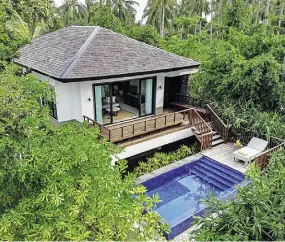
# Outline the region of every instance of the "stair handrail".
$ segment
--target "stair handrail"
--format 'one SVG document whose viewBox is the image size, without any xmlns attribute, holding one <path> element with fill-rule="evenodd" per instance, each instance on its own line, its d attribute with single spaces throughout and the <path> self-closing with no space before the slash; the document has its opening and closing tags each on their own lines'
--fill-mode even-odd
<svg viewBox="0 0 285 242">
<path fill-rule="evenodd" d="M 210 118 L 213 123 L 214 126 L 216 130 L 219 134 L 224 140 L 226 143 L 228 139 L 229 126 L 224 123 L 218 115 L 213 109 L 210 104 L 207 104 L 206 107 L 206 111 L 210 113 Z"/>
<path fill-rule="evenodd" d="M 201 144 L 201 150 L 202 150 L 213 147 L 212 146 L 213 136 L 213 132 L 211 128 L 194 108 L 191 108 L 189 111 L 189 117 L 190 125 L 192 125 L 196 127 L 200 134 L 200 136 L 196 138 L 198 138 Z M 194 115 L 199 120 L 197 123 L 193 122 Z M 200 127 L 201 124 L 205 126 L 203 127 L 206 127 L 206 130 Z"/>
<path fill-rule="evenodd" d="M 226 127 L 227 127 L 229 126 L 225 124 L 217 114 L 212 108 L 209 103 L 208 105 L 207 103 L 207 106 L 210 110 L 221 123 Z"/>
<path fill-rule="evenodd" d="M 198 116 L 201 121 L 201 123 L 203 123 L 207 126 L 210 131 L 209 133 L 212 132 L 213 133 L 212 129 L 211 128 L 207 123 L 196 110 L 197 109 L 192 108 L 188 111 L 192 111 L 191 110 Z"/>
</svg>

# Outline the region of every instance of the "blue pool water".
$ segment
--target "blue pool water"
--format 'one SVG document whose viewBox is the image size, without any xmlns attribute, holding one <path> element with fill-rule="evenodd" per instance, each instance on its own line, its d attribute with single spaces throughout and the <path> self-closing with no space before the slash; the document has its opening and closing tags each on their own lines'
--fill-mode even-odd
<svg viewBox="0 0 285 242">
<path fill-rule="evenodd" d="M 156 194 L 158 194 L 161 201 L 157 205 L 154 209 L 160 214 L 164 221 L 170 225 L 171 229 L 171 233 L 165 236 L 167 239 L 171 239 L 191 226 L 193 216 L 201 216 L 205 213 L 206 205 L 202 202 L 212 195 L 222 199 L 226 198 L 235 190 L 234 186 L 237 184 L 241 184 L 245 178 L 243 174 L 231 168 L 221 164 L 207 157 L 203 157 L 200 159 L 189 163 L 183 166 L 174 169 L 150 179 L 142 183 L 148 190 L 147 194 L 151 197 Z"/>
<path fill-rule="evenodd" d="M 194 175 L 185 175 L 187 176 L 180 177 L 151 191 L 147 195 L 151 196 L 157 193 L 162 201 L 160 202 L 155 210 L 161 215 L 163 215 L 164 220 L 170 225 L 174 225 L 187 213 L 194 213 L 199 209 L 200 201 L 206 198 L 211 194 L 218 195 L 221 191 L 217 190 L 212 186 Z"/>
</svg>

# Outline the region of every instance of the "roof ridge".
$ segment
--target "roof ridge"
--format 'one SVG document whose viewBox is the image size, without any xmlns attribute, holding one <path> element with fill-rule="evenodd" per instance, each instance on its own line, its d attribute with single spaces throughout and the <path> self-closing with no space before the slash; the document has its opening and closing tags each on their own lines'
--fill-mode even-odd
<svg viewBox="0 0 285 242">
<path fill-rule="evenodd" d="M 67 78 L 68 75 L 71 71 L 74 66 L 87 48 L 96 35 L 100 29 L 100 27 L 95 27 L 95 28 L 87 39 L 77 52 L 74 57 L 64 70 L 60 77 L 61 78 Z"/>
</svg>

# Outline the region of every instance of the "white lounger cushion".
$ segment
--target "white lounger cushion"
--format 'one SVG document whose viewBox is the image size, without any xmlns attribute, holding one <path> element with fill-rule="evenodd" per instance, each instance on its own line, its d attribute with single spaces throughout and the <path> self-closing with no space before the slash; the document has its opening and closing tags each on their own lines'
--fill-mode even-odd
<svg viewBox="0 0 285 242">
<path fill-rule="evenodd" d="M 251 148 L 259 150 L 263 152 L 266 148 L 268 144 L 268 141 L 254 137 L 253 137 L 248 144 L 247 147 L 251 147 Z"/>
<path fill-rule="evenodd" d="M 242 160 L 246 162 L 248 162 L 256 158 L 256 156 L 262 152 L 262 151 L 249 147 L 245 146 L 247 147 L 244 147 L 234 152 L 233 153 L 234 157 L 240 160 Z"/>
</svg>

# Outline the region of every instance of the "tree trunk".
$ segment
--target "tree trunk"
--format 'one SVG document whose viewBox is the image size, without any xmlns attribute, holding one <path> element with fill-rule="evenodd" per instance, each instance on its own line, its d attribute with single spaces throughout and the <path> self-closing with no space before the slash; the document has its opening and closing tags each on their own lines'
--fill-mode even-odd
<svg viewBox="0 0 285 242">
<path fill-rule="evenodd" d="M 278 24 L 279 29 L 282 25 L 282 20 L 284 9 L 284 5 L 283 1 L 281 1 L 280 6 L 280 17 L 278 23 Z M 277 34 L 278 35 L 280 35 L 280 31 L 278 29 Z"/>
<path fill-rule="evenodd" d="M 222 4 L 222 0 L 219 1 L 218 15 L 218 25 L 220 25 L 221 17 L 221 12 Z"/>
<path fill-rule="evenodd" d="M 210 12 L 211 10 L 211 21 L 210 34 L 210 38 L 212 41 L 213 35 L 213 0 L 211 0 L 211 7 Z"/>
<path fill-rule="evenodd" d="M 268 20 L 269 16 L 270 4 L 270 0 L 267 0 L 265 11 L 265 15 L 264 24 L 268 24 L 269 22 L 269 18 Z"/>
<path fill-rule="evenodd" d="M 110 9 L 111 7 L 111 0 L 107 0 L 106 4 Z"/>
<path fill-rule="evenodd" d="M 261 5 L 260 7 L 261 3 L 261 0 L 258 0 L 258 6 L 256 14 L 255 24 L 257 27 L 259 20 L 259 13 L 260 9 Z"/>
<path fill-rule="evenodd" d="M 160 36 L 164 37 L 162 36 L 164 36 L 164 32 L 165 18 L 165 8 L 163 5 L 162 10 L 162 16 L 161 23 L 160 32 Z"/>
<path fill-rule="evenodd" d="M 100 0 L 100 6 L 103 6 L 104 2 L 103 4 L 103 0 Z"/>
</svg>

